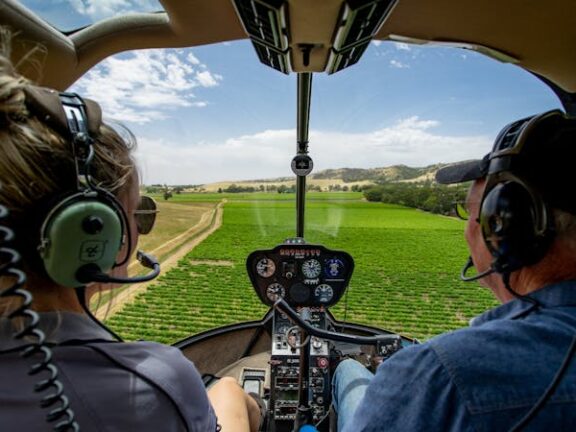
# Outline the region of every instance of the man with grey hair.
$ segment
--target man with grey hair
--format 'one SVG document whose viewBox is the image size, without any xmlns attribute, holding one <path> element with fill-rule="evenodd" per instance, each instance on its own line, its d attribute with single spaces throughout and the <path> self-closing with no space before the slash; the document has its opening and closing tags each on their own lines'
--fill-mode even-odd
<svg viewBox="0 0 576 432">
<path fill-rule="evenodd" d="M 374 376 L 358 363 L 348 359 L 341 363 L 334 376 L 333 389 L 340 431 L 451 431 L 474 430 L 482 431 L 519 430 L 576 430 L 576 365 L 573 361 L 576 344 L 576 200 L 569 186 L 574 182 L 576 154 L 576 121 L 556 110 L 510 123 L 498 136 L 491 152 L 481 160 L 463 162 L 443 168 L 437 174 L 437 182 L 447 184 L 473 181 L 465 203 L 457 206 L 459 216 L 468 220 L 465 231 L 470 257 L 461 274 L 463 281 L 477 280 L 492 291 L 503 304 L 473 319 L 470 327 L 438 336 L 422 344 L 403 349 L 381 365 Z M 474 277 L 467 274 L 473 266 L 478 270 Z"/>
</svg>

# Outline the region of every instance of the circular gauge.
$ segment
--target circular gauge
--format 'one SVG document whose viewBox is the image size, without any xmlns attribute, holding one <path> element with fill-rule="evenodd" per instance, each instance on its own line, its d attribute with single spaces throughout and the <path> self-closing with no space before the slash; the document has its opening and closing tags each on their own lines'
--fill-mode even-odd
<svg viewBox="0 0 576 432">
<path fill-rule="evenodd" d="M 256 266 L 256 270 L 259 276 L 266 278 L 267 278 L 273 275 L 276 269 L 276 265 L 275 265 L 274 261 L 268 258 L 262 258 L 257 262 Z"/>
<path fill-rule="evenodd" d="M 315 259 L 309 259 L 304 261 L 302 265 L 302 272 L 305 277 L 309 279 L 313 279 L 318 278 L 321 273 L 322 268 L 320 262 Z"/>
<path fill-rule="evenodd" d="M 326 284 L 321 284 L 316 287 L 314 293 L 315 296 L 317 301 L 321 303 L 327 303 L 331 301 L 333 297 L 334 293 L 333 289 L 330 285 Z"/>
<path fill-rule="evenodd" d="M 285 295 L 285 290 L 283 286 L 281 284 L 277 283 L 273 283 L 268 286 L 268 287 L 266 291 L 266 296 L 267 294 L 268 299 L 274 302 L 278 300 L 279 298 L 283 298 Z"/>
<path fill-rule="evenodd" d="M 325 268 L 325 273 L 327 277 L 332 278 L 341 278 L 345 268 L 344 264 L 339 258 L 333 258 L 326 261 Z"/>
</svg>

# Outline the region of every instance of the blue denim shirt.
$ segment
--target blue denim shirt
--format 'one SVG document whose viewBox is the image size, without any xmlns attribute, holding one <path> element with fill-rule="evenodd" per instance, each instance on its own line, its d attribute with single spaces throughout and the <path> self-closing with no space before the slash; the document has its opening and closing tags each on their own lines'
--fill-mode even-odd
<svg viewBox="0 0 576 432">
<path fill-rule="evenodd" d="M 351 421 L 344 428 L 344 432 L 392 431 L 507 431 L 523 418 L 547 388 L 564 359 L 576 332 L 576 280 L 547 286 L 531 295 L 544 306 L 536 309 L 525 301 L 515 300 L 488 311 L 473 320 L 470 327 L 438 336 L 423 344 L 405 348 L 379 367 Z M 573 358 L 569 367 L 552 396 L 524 430 L 576 431 L 576 359 Z"/>
</svg>

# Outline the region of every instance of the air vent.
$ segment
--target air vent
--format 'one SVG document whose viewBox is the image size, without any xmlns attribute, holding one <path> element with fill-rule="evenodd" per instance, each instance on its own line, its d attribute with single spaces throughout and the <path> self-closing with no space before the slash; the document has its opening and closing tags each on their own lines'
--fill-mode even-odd
<svg viewBox="0 0 576 432">
<path fill-rule="evenodd" d="M 327 68 L 327 73 L 332 74 L 356 63 L 364 52 L 372 39 L 379 30 L 397 2 L 397 0 L 347 0 L 343 5 L 338 22 L 340 22 L 335 32 L 332 45 L 332 49 Z"/>
<path fill-rule="evenodd" d="M 396 0 L 348 0 L 343 6 L 340 21 L 341 25 L 338 29 L 334 38 L 333 47 L 336 51 L 341 51 L 349 48 L 354 45 L 362 43 L 367 39 L 371 39 L 378 31 L 396 3 Z"/>
<path fill-rule="evenodd" d="M 497 149 L 494 150 L 497 151 L 508 149 L 514 146 L 519 135 L 522 131 L 527 123 L 529 119 L 524 119 L 511 123 L 508 128 L 504 130 L 501 138 L 498 142 Z"/>
<path fill-rule="evenodd" d="M 234 0 L 237 12 L 246 32 L 252 41 L 261 62 L 286 74 L 290 72 L 289 48 L 288 41 L 287 16 L 287 2 L 284 0 Z"/>
<path fill-rule="evenodd" d="M 357 63 L 368 46 L 371 40 L 368 40 L 363 43 L 352 47 L 344 51 L 337 52 L 333 49 L 328 62 L 329 66 L 326 73 L 331 74 L 337 72 L 354 64 Z"/>
<path fill-rule="evenodd" d="M 286 74 L 290 73 L 289 61 L 287 53 L 277 51 L 273 48 L 260 43 L 254 40 L 252 40 L 253 45 L 261 62 L 277 70 Z"/>
</svg>

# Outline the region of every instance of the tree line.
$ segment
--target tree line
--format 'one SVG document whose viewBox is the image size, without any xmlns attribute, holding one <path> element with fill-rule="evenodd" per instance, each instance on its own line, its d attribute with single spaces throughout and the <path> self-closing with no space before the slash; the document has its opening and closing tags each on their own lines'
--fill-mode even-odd
<svg viewBox="0 0 576 432">
<path fill-rule="evenodd" d="M 374 185 L 364 190 L 364 197 L 369 201 L 403 205 L 404 206 L 415 208 L 434 213 L 447 215 L 454 214 L 454 208 L 455 202 L 465 200 L 469 186 L 465 184 L 453 185 L 442 185 L 428 182 L 426 183 L 389 183 L 381 185 Z"/>
</svg>

